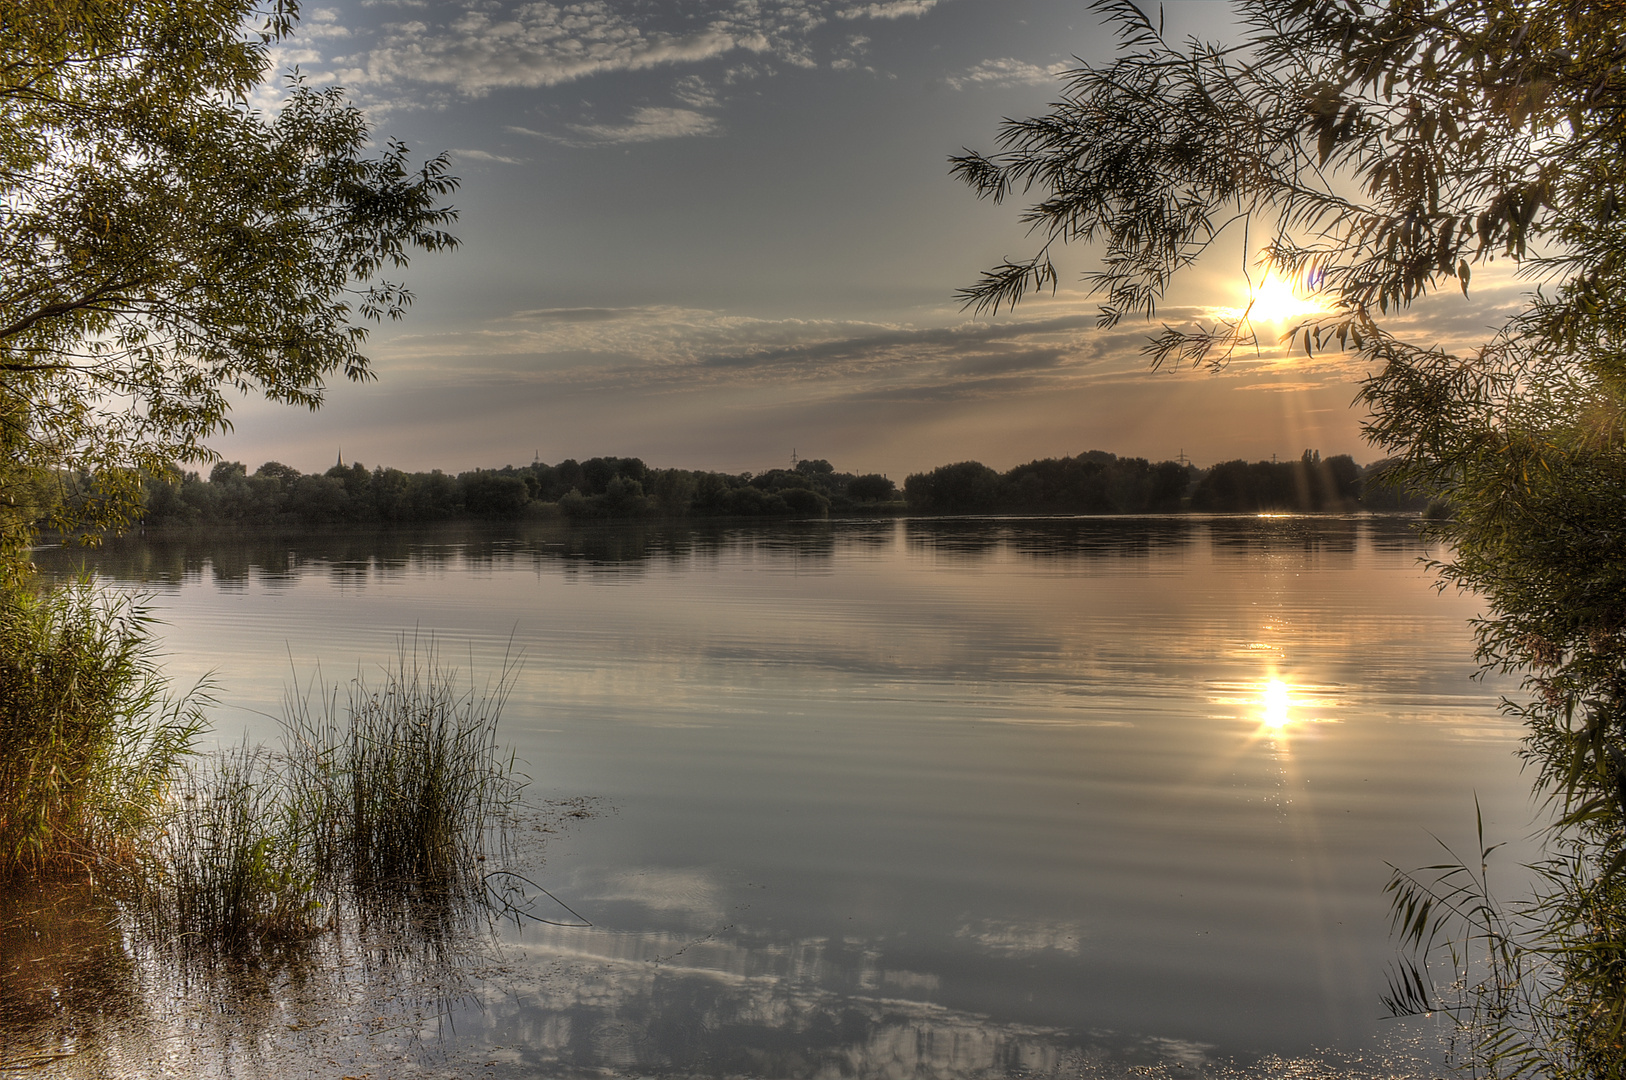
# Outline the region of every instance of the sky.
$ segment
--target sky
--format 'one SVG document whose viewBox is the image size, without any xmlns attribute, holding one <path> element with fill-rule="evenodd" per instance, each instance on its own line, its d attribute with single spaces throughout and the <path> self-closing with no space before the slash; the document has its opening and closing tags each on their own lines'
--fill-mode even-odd
<svg viewBox="0 0 1626 1080">
<path fill-rule="evenodd" d="M 1035 115 L 1059 94 L 1058 71 L 1110 59 L 1116 42 L 1081 0 L 609 0 L 560 4 L 533 0 L 306 0 L 298 30 L 273 51 L 277 69 L 341 87 L 366 112 L 376 139 L 399 138 L 421 156 L 447 152 L 460 179 L 458 251 L 419 256 L 402 276 L 417 298 L 406 319 L 374 328 L 368 347 L 377 380 L 335 385 L 318 413 L 245 398 L 233 408 L 233 430 L 212 443 L 227 459 L 321 469 L 335 461 L 450 471 L 605 455 L 638 456 L 653 466 L 754 472 L 820 457 L 844 471 L 904 475 L 971 458 L 997 468 L 1096 449 L 1155 460 L 1296 457 L 1304 448 L 1374 460 L 1353 405 L 1360 373 L 1337 355 L 1306 362 L 1272 346 L 1234 361 L 1223 373 L 1151 371 L 1140 349 L 1159 325 L 1128 319 L 1108 332 L 1095 328 L 1096 305 L 1077 285 L 1091 252 L 1064 252 L 1061 288 L 992 318 L 961 310 L 952 296 L 986 267 L 1033 251 L 1014 204 L 987 204 L 949 175 L 947 158 L 968 148 L 991 150 L 1002 117 Z M 1179 326 L 1244 302 L 1247 257 L 1238 238 L 1178 284 L 1158 318 Z M 1471 301 L 1444 298 L 1409 315 L 1445 337 L 1478 335 L 1515 290 L 1493 282 Z M 1167 3 L 1168 30 L 1215 40 L 1233 36 L 1224 3 Z M 273 73 L 259 103 L 273 108 L 282 76 Z"/>
</svg>

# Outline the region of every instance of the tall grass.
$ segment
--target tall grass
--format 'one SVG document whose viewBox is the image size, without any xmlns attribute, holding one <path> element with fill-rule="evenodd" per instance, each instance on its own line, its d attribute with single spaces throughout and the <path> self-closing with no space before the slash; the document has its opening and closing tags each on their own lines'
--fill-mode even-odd
<svg viewBox="0 0 1626 1080">
<path fill-rule="evenodd" d="M 39 594 L 19 584 L 0 589 L 0 879 L 137 870 L 156 841 L 197 732 L 205 725 L 206 687 L 172 698 L 156 663 L 150 616 L 139 599 L 97 588 L 86 579 Z"/>
<path fill-rule="evenodd" d="M 434 643 L 401 640 L 394 660 L 374 683 L 359 674 L 350 684 L 342 720 L 336 694 L 298 693 L 297 683 L 285 703 L 284 738 L 290 776 L 303 805 L 317 809 L 315 829 L 324 859 L 323 874 L 362 890 L 454 890 L 476 877 L 492 843 L 501 843 L 501 831 L 491 828 L 505 819 L 522 787 L 511 756 L 504 758 L 495 731 L 510 688 L 513 665 L 505 665 L 496 683 L 482 691 L 439 662 Z"/>
<path fill-rule="evenodd" d="M 295 684 L 287 695 L 281 749 L 243 748 L 219 755 L 195 772 L 168 822 L 154 879 L 162 900 L 150 908 L 173 937 L 248 950 L 300 941 L 331 927 L 346 911 L 372 917 L 391 910 L 420 922 L 445 921 L 453 908 L 485 896 L 483 864 L 504 845 L 504 824 L 522 786 L 510 758 L 502 758 L 495 732 L 513 668 L 483 693 L 438 662 L 432 642 L 425 648 L 403 641 L 395 661 L 373 683 L 358 674 L 341 709 L 337 690 Z"/>
<path fill-rule="evenodd" d="M 304 940 L 320 930 L 330 903 L 316 869 L 320 850 L 312 844 L 314 821 L 289 786 L 282 757 L 262 747 L 244 747 L 215 754 L 192 770 L 171 813 L 160 845 L 153 855 L 144 915 L 172 937 L 187 945 L 226 945 L 237 951 Z"/>
<path fill-rule="evenodd" d="M 1572 839 L 1522 870 L 1531 873 L 1530 891 L 1509 901 L 1498 900 L 1490 885 L 1490 862 L 1499 844 L 1486 844 L 1480 819 L 1477 860 L 1462 860 L 1448 850 L 1448 861 L 1413 872 L 1394 870 L 1389 883 L 1392 923 L 1403 950 L 1384 1001 L 1392 1015 L 1446 1014 L 1454 1023 L 1452 1055 L 1460 1070 L 1476 1076 L 1557 1080 L 1626 1080 L 1626 893 L 1626 878 L 1599 865 L 1593 849 Z"/>
</svg>

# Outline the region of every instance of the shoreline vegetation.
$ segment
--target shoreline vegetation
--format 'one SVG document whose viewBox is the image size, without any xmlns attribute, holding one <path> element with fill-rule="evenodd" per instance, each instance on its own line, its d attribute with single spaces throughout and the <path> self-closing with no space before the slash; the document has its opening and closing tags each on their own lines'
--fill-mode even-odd
<svg viewBox="0 0 1626 1080">
<path fill-rule="evenodd" d="M 478 912 L 517 912 L 526 900 L 521 878 L 508 871 L 509 833 L 525 780 L 496 734 L 515 665 L 484 686 L 440 662 L 433 638 L 402 637 L 396 658 L 373 677 L 358 673 L 344 686 L 295 684 L 287 693 L 280 742 L 200 755 L 197 742 L 213 700 L 209 682 L 177 695 L 159 669 L 153 620 L 139 597 L 113 592 L 84 577 L 48 590 L 11 589 L 0 608 L 0 884 L 8 888 L 85 886 L 104 900 L 119 932 L 183 961 L 195 951 L 204 962 L 222 952 L 240 959 L 302 946 L 353 923 L 448 928 Z M 7 909 L 7 926 L 34 917 Z"/>
<path fill-rule="evenodd" d="M 145 478 L 137 528 L 161 530 L 194 527 L 269 529 L 356 525 L 379 526 L 486 520 L 818 519 L 833 515 L 866 516 L 997 514 L 1069 515 L 1297 512 L 1426 512 L 1427 501 L 1404 495 L 1385 481 L 1387 462 L 1361 466 L 1346 454 L 1323 458 L 1313 449 L 1290 461 L 1227 461 L 1205 469 L 1174 460 L 1155 463 L 1094 450 L 1076 456 L 1035 460 L 1002 473 L 971 460 L 907 476 L 901 489 L 886 475 L 841 473 L 825 460 L 802 460 L 793 468 L 734 474 L 651 467 L 638 458 L 601 457 L 450 474 L 442 471 L 414 472 L 342 462 L 322 473 L 305 474 L 273 460 L 250 473 L 240 462 L 218 462 L 209 473 L 183 472 Z M 66 502 L 91 497 L 87 486 L 65 481 L 57 497 Z"/>
</svg>

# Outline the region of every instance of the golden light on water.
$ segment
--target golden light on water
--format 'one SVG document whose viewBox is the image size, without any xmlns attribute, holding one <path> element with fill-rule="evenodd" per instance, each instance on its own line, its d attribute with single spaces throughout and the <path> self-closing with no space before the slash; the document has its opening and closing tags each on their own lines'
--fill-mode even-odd
<svg viewBox="0 0 1626 1080">
<path fill-rule="evenodd" d="M 1261 697 L 1263 712 L 1262 720 L 1266 727 L 1275 730 L 1280 730 L 1286 727 L 1290 720 L 1289 711 L 1290 704 L 1289 689 L 1286 683 L 1278 679 L 1271 679 L 1264 687 Z"/>
</svg>

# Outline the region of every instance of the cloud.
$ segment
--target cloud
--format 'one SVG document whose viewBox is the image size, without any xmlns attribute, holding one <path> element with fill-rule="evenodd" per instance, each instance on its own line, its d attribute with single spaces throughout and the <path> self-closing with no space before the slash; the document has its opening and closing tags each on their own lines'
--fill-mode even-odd
<svg viewBox="0 0 1626 1080">
<path fill-rule="evenodd" d="M 755 349 L 707 357 L 700 362 L 709 367 L 752 368 L 791 368 L 832 363 L 870 363 L 880 359 L 902 359 L 899 353 L 930 353 L 942 359 L 953 358 L 962 370 L 984 370 L 989 348 L 999 353 L 1008 353 L 1007 342 L 1084 329 L 1094 324 L 1094 316 L 1080 314 L 1041 320 L 999 323 L 972 323 L 955 326 L 924 328 L 879 328 L 872 332 L 807 343 Z M 1010 370 L 1015 360 L 1006 354 L 998 370 Z M 1053 366 L 1053 349 L 1050 356 L 1042 366 Z"/>
<path fill-rule="evenodd" d="M 546 0 L 363 0 L 363 4 L 391 10 L 395 18 L 368 32 L 343 26 L 332 9 L 312 9 L 286 47 L 300 49 L 306 65 L 331 65 L 323 80 L 341 82 L 374 103 L 395 107 L 445 104 L 421 87 L 440 87 L 465 98 L 479 98 L 501 89 L 553 87 L 601 75 L 701 64 L 725 56 L 761 56 L 792 67 L 818 67 L 812 37 L 829 20 L 889 20 L 926 15 L 940 0 L 892 0 L 842 5 L 840 0 L 708 0 L 680 9 L 610 0 L 557 3 Z M 712 88 L 687 76 L 673 89 L 680 102 L 695 109 L 716 104 Z M 347 56 L 334 56 L 316 46 L 361 36 Z M 398 92 L 414 85 L 420 88 L 408 96 Z"/>
<path fill-rule="evenodd" d="M 519 159 L 513 158 L 475 149 L 453 149 L 447 152 L 457 158 L 479 161 L 517 165 L 522 163 Z"/>
<path fill-rule="evenodd" d="M 673 87 L 673 95 L 683 104 L 695 109 L 715 109 L 719 103 L 716 93 L 703 78 L 697 75 L 689 75 L 678 79 Z"/>
<path fill-rule="evenodd" d="M 440 26 L 418 21 L 390 25 L 381 44 L 367 53 L 357 72 L 360 85 L 415 82 L 448 85 L 473 98 L 499 88 L 552 86 L 599 74 L 697 62 L 756 44 L 713 27 L 686 34 L 643 30 L 601 2 L 562 7 L 551 3 L 526 3 L 507 10 L 465 10 Z"/>
<path fill-rule="evenodd" d="M 343 39 L 351 36 L 351 30 L 339 22 L 339 13 L 336 9 L 326 8 L 314 8 L 303 11 L 299 25 L 299 36 L 304 40 Z"/>
<path fill-rule="evenodd" d="M 1000 88 L 1021 85 L 1035 85 L 1053 82 L 1059 74 L 1069 68 L 1070 64 L 1059 62 L 1043 67 L 1011 58 L 984 59 L 962 74 L 945 78 L 946 85 L 955 90 L 981 87 Z"/>
<path fill-rule="evenodd" d="M 871 40 L 867 35 L 856 34 L 849 36 L 845 42 L 836 48 L 836 58 L 832 60 L 830 66 L 837 70 L 852 70 L 858 68 L 861 61 L 868 51 Z M 875 70 L 865 65 L 866 70 Z"/>
<path fill-rule="evenodd" d="M 556 419 L 558 444 L 605 443 L 611 430 L 662 430 L 674 449 L 735 468 L 755 467 L 728 447 L 767 443 L 788 431 L 846 431 L 854 446 L 911 469 L 950 459 L 967 417 L 995 417 L 1026 432 L 1019 438 L 992 431 L 980 457 L 1014 461 L 1069 445 L 1081 415 L 1121 452 L 1169 456 L 1174 452 L 1140 430 L 1137 409 L 1200 398 L 1250 412 L 1246 453 L 1270 453 L 1283 438 L 1283 401 L 1293 401 L 1295 422 L 1327 429 L 1326 437 L 1294 429 L 1286 441 L 1354 451 L 1358 441 L 1346 406 L 1355 393 L 1348 357 L 1289 358 L 1273 354 L 1239 357 L 1225 371 L 1151 370 L 1141 350 L 1155 324 L 1098 329 L 1092 303 L 1075 290 L 1036 299 L 1016 317 L 972 321 L 947 308 L 922 311 L 917 325 L 858 320 L 761 318 L 708 309 L 667 306 L 540 307 L 449 333 L 400 335 L 379 343 L 374 354 L 387 383 L 417 386 L 442 409 L 457 395 L 471 395 L 515 419 L 541 410 Z M 1161 313 L 1176 324 L 1197 319 L 1204 309 L 1171 306 Z M 610 400 L 626 413 L 588 425 L 576 414 L 599 416 Z M 1197 423 L 1187 435 L 1194 449 L 1213 434 Z M 1336 410 L 1312 417 L 1307 411 L 1325 406 Z"/>
<path fill-rule="evenodd" d="M 811 396 L 854 399 L 984 396 L 998 389 L 1102 377 L 1145 377 L 1145 364 L 1133 349 L 1107 356 L 1092 342 L 1094 314 L 1074 307 L 1039 311 L 1030 319 L 915 326 L 840 320 L 762 319 L 702 309 L 648 306 L 543 308 L 515 312 L 511 317 L 456 333 L 396 336 L 387 346 L 390 367 L 431 373 L 456 370 L 460 378 L 517 377 L 578 389 L 685 392 L 708 386 L 796 386 Z"/>
<path fill-rule="evenodd" d="M 880 0 L 876 2 L 849 6 L 836 11 L 836 17 L 849 20 L 864 18 L 881 19 L 893 19 L 922 16 L 934 8 L 939 0 Z"/>
<path fill-rule="evenodd" d="M 518 312 L 513 317 L 517 319 L 544 321 L 579 322 L 599 322 L 619 318 L 626 309 L 606 307 L 576 307 L 574 308 L 555 308 L 535 309 Z"/>
<path fill-rule="evenodd" d="M 645 142 L 673 138 L 714 135 L 720 133 L 720 126 L 715 118 L 691 109 L 654 107 L 643 107 L 634 110 L 628 122 L 623 124 L 569 124 L 568 127 L 591 143 L 616 144 Z"/>
<path fill-rule="evenodd" d="M 1015 316 L 974 321 L 949 308 L 919 310 L 912 323 L 841 319 L 768 318 L 679 305 L 537 307 L 444 330 L 392 328 L 372 343 L 381 388 L 367 390 L 371 421 L 346 411 L 346 390 L 337 389 L 321 423 L 344 428 L 346 445 L 369 423 L 371 455 L 413 468 L 499 462 L 520 447 L 546 446 L 551 457 L 634 452 L 650 460 L 735 471 L 761 468 L 763 448 L 828 446 L 816 456 L 866 463 L 860 471 L 906 472 L 972 456 L 1000 467 L 1095 445 L 1156 460 L 1184 449 L 1200 460 L 1268 456 L 1285 448 L 1318 446 L 1324 454 L 1360 451 L 1357 414 L 1346 409 L 1356 390 L 1343 358 L 1238 357 L 1225 371 L 1151 370 L 1140 350 L 1157 325 L 1141 322 L 1105 330 L 1094 326 L 1093 303 L 1077 289 L 1035 298 Z M 288 419 L 281 416 L 255 447 L 231 451 L 246 458 L 287 460 Z M 1160 314 L 1177 325 L 1201 318 L 1204 308 L 1168 306 Z M 1183 415 L 1178 444 L 1156 419 Z M 436 431 L 439 459 L 424 458 L 424 430 Z M 972 926 L 974 939 L 1001 928 Z M 237 446 L 253 441 L 244 427 Z"/>
</svg>

